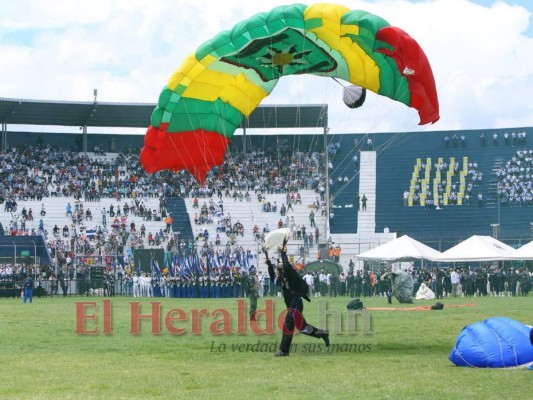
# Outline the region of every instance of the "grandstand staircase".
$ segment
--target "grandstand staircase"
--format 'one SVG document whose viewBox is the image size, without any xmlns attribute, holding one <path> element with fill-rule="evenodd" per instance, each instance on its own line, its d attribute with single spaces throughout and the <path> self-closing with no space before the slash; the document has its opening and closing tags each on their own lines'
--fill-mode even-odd
<svg viewBox="0 0 533 400">
<path fill-rule="evenodd" d="M 193 238 L 193 232 L 191 224 L 190 219 L 184 199 L 177 197 L 172 197 L 167 200 L 167 211 L 171 216 L 173 220 L 172 229 L 174 234 L 180 234 L 182 239 L 187 241 Z"/>
<path fill-rule="evenodd" d="M 489 189 L 488 195 L 486 201 L 486 208 L 496 208 L 499 206 L 498 183 L 498 179 L 496 173 L 502 167 L 503 163 L 503 157 L 495 157 L 494 165 L 491 170 L 491 174 L 490 177 L 488 191 Z"/>
<path fill-rule="evenodd" d="M 366 196 L 367 202 L 366 210 L 363 211 L 361 202 L 361 210 L 358 214 L 358 228 L 357 232 L 360 234 L 367 233 L 374 233 L 376 229 L 375 219 L 376 203 L 376 151 L 362 151 L 360 154 L 361 160 L 360 181 L 359 185 L 360 197 Z"/>
<path fill-rule="evenodd" d="M 351 258 L 354 262 L 357 269 L 362 269 L 363 265 L 362 261 L 356 258 L 356 255 L 388 242 L 396 237 L 395 233 L 376 233 L 376 173 L 377 153 L 374 151 L 360 151 L 360 158 L 359 189 L 359 194 L 361 198 L 365 195 L 367 199 L 367 203 L 366 210 L 363 211 L 362 204 L 359 213 L 356 209 L 352 210 L 357 217 L 357 233 L 336 233 L 332 232 L 331 236 L 333 241 L 340 244 L 342 248 L 342 253 L 341 264 L 347 265 Z"/>
</svg>

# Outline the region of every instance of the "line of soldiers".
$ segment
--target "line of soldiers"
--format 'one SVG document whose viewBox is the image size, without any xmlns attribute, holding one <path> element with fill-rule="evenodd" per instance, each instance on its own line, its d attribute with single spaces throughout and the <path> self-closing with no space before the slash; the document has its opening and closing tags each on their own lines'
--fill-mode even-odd
<svg viewBox="0 0 533 400">
<path fill-rule="evenodd" d="M 126 277 L 125 285 L 122 291 L 124 295 L 131 295 L 135 297 L 161 297 L 184 298 L 240 298 L 248 296 L 249 288 L 249 275 L 246 273 L 240 274 L 220 273 L 220 274 L 192 276 L 188 275 L 171 277 L 167 275 L 159 277 L 142 274 L 140 276 Z"/>
<path fill-rule="evenodd" d="M 533 284 L 533 275 L 525 268 L 514 269 L 510 268 L 501 269 L 479 268 L 472 270 L 465 268 L 457 268 L 455 271 L 459 276 L 458 295 L 469 297 L 478 296 L 510 296 L 512 297 L 521 295 L 527 296 Z M 437 298 L 441 298 L 452 294 L 452 288 L 451 275 L 454 269 L 436 269 L 433 271 L 419 271 L 418 278 L 414 281 L 419 284 L 423 281 L 427 282 L 430 287 L 435 293 Z M 417 290 L 416 286 L 413 290 Z"/>
</svg>

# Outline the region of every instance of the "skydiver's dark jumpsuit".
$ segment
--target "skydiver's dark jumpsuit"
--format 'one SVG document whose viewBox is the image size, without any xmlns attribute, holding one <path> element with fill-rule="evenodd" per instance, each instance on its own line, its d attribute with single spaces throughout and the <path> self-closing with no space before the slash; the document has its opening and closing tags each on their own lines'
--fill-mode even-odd
<svg viewBox="0 0 533 400">
<path fill-rule="evenodd" d="M 275 355 L 280 356 L 285 356 L 289 355 L 290 349 L 295 327 L 299 329 L 301 333 L 310 336 L 323 339 L 327 347 L 329 344 L 329 333 L 325 330 L 320 329 L 308 324 L 303 316 L 303 305 L 302 298 L 310 302 L 308 295 L 309 291 L 308 285 L 292 266 L 288 260 L 287 253 L 281 250 L 282 268 L 278 268 L 278 276 L 276 276 L 275 269 L 271 262 L 266 254 L 269 275 L 271 281 L 281 287 L 284 300 L 287 310 L 283 330 L 283 334 L 280 346 L 280 351 Z"/>
</svg>

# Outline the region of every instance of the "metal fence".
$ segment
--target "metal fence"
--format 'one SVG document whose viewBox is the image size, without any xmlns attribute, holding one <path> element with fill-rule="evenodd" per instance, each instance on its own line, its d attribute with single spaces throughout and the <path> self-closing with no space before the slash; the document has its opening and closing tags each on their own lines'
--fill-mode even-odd
<svg viewBox="0 0 533 400">
<path fill-rule="evenodd" d="M 34 286 L 33 297 L 61 297 L 84 296 L 132 296 L 132 286 L 127 279 L 123 278 L 110 281 L 103 279 L 94 279 L 89 278 L 85 279 L 68 279 L 58 280 L 38 279 L 34 280 Z M 0 298 L 17 298 L 22 296 L 22 283 L 19 279 L 9 278 L 4 278 L 0 283 Z"/>
</svg>

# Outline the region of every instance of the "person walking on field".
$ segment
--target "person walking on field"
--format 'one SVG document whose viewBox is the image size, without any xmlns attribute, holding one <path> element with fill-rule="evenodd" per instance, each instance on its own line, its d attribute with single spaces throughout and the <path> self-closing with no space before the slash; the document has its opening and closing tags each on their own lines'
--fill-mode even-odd
<svg viewBox="0 0 533 400">
<path fill-rule="evenodd" d="M 32 303 L 33 295 L 34 282 L 32 278 L 29 276 L 24 280 L 24 289 L 23 302 L 26 303 L 28 299 L 30 303 Z"/>
</svg>

